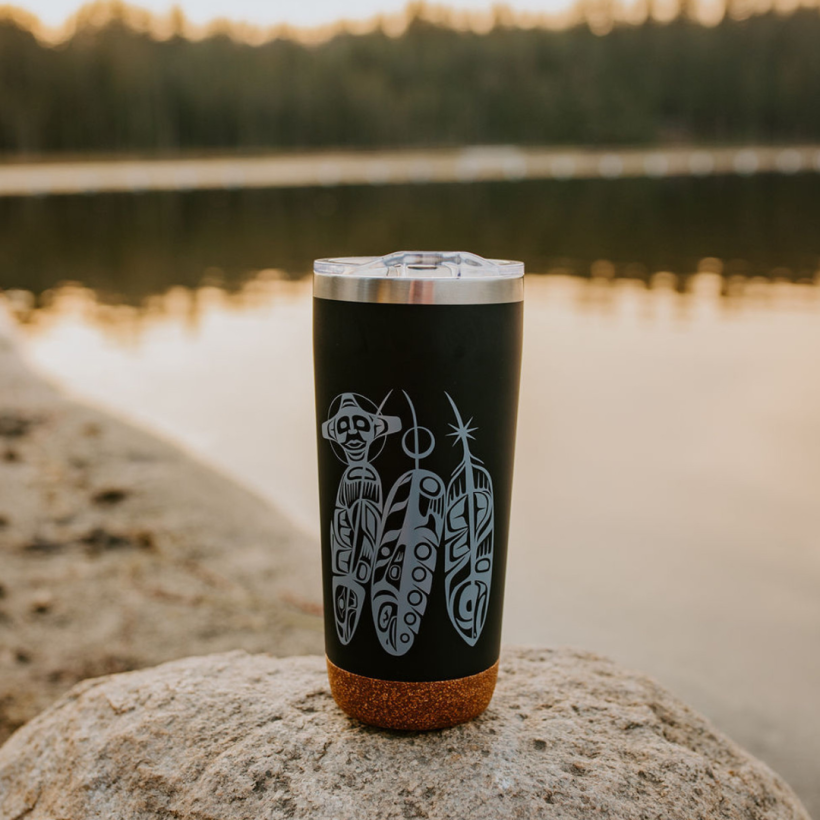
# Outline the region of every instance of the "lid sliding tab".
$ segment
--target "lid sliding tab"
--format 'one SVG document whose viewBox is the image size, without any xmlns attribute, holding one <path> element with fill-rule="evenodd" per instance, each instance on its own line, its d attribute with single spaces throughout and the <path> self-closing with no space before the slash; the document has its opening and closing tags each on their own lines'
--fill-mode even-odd
<svg viewBox="0 0 820 820">
<path fill-rule="evenodd" d="M 515 260 L 487 259 L 468 252 L 402 251 L 379 257 L 343 257 L 316 260 L 314 264 L 314 297 L 343 301 L 403 304 L 484 304 L 522 301 L 524 264 Z"/>
</svg>

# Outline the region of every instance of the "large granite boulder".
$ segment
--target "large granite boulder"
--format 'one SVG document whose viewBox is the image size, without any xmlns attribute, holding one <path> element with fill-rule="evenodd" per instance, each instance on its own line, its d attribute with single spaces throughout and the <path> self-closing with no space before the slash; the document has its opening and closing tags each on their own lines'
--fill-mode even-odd
<svg viewBox="0 0 820 820">
<path fill-rule="evenodd" d="M 503 657 L 496 696 L 486 713 L 472 723 L 439 732 L 404 734 L 366 728 L 337 710 L 329 694 L 324 661 L 319 656 L 283 659 L 237 652 L 175 661 L 155 668 L 85 681 L 16 733 L 0 751 L 0 816 L 5 820 L 49 818 L 95 819 L 178 818 L 225 820 L 302 817 L 317 820 L 336 818 L 584 818 L 691 820 L 805 820 L 809 817 L 785 782 L 653 681 L 593 655 L 575 650 L 509 650 Z"/>
</svg>

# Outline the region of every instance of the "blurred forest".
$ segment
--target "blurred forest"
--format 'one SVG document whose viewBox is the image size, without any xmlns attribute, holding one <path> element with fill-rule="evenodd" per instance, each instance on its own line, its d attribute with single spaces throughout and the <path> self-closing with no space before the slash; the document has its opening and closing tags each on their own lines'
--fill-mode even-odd
<svg viewBox="0 0 820 820">
<path fill-rule="evenodd" d="M 766 12 L 740 19 L 729 13 L 715 26 L 703 26 L 684 11 L 669 22 L 615 23 L 605 35 L 586 22 L 561 30 L 498 24 L 487 33 L 459 30 L 415 16 L 399 37 L 378 29 L 366 34 L 339 33 L 319 44 L 281 37 L 255 46 L 223 32 L 192 41 L 178 33 L 161 39 L 114 16 L 103 25 L 80 21 L 71 37 L 51 46 L 10 16 L 0 20 L 0 152 L 7 155 L 55 153 L 140 153 L 305 147 L 485 144 L 648 144 L 664 142 L 776 142 L 820 141 L 820 11 L 803 7 L 788 15 Z"/>
</svg>

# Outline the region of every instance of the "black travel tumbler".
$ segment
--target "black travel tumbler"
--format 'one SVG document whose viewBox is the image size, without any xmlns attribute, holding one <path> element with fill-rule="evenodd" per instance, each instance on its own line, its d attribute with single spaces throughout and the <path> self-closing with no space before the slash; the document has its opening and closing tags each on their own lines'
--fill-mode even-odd
<svg viewBox="0 0 820 820">
<path fill-rule="evenodd" d="M 455 725 L 479 715 L 491 701 L 498 668 L 520 370 L 523 305 L 523 266 L 520 262 L 484 259 L 469 253 L 403 252 L 384 256 L 316 260 L 314 267 L 314 347 L 326 650 L 332 694 L 342 710 L 366 723 L 396 729 L 431 729 Z"/>
</svg>

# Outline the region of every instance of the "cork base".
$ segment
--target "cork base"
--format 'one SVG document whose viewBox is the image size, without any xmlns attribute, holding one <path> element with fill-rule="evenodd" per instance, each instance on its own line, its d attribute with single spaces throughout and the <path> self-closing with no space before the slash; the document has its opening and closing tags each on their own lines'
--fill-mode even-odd
<svg viewBox="0 0 820 820">
<path fill-rule="evenodd" d="M 367 724 L 389 729 L 422 731 L 450 727 L 471 720 L 483 712 L 490 703 L 497 679 L 498 663 L 478 674 L 457 679 L 427 682 L 406 682 L 382 680 L 362 676 L 343 670 L 327 659 L 328 674 L 332 694 L 338 706 L 349 715 Z"/>
</svg>

